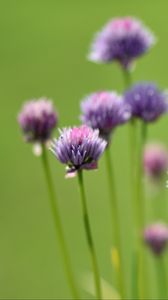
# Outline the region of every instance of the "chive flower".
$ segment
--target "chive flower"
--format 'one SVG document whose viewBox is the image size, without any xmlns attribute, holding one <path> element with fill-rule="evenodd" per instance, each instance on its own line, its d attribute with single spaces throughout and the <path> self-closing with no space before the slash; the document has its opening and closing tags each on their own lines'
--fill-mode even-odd
<svg viewBox="0 0 168 300">
<path fill-rule="evenodd" d="M 145 242 L 150 248 L 155 255 L 161 255 L 165 249 L 168 239 L 168 227 L 166 224 L 160 223 L 155 223 L 146 228 L 144 232 L 144 238 Z"/>
<path fill-rule="evenodd" d="M 99 130 L 94 130 L 89 127 L 85 125 L 78 127 L 68 128 L 64 128 L 60 132 L 60 137 L 54 140 L 51 147 L 51 150 L 60 162 L 67 165 L 67 177 L 71 177 L 75 176 L 77 171 L 84 169 L 88 170 L 97 168 L 97 162 L 100 157 L 105 149 L 106 145 L 106 141 L 105 141 L 99 137 Z"/>
<path fill-rule="evenodd" d="M 124 103 L 122 97 L 115 92 L 103 91 L 93 93 L 87 96 L 81 103 L 81 110 L 82 112 L 81 119 L 84 124 L 86 124 L 94 129 L 99 129 L 100 136 L 109 141 L 112 131 L 118 126 L 128 121 L 131 116 L 130 109 L 128 105 Z"/>
<path fill-rule="evenodd" d="M 24 137 L 27 142 L 35 143 L 39 143 L 41 144 L 45 143 L 50 139 L 52 131 L 56 126 L 58 121 L 58 116 L 53 106 L 53 103 L 49 100 L 45 98 L 41 98 L 39 99 L 35 99 L 31 100 L 24 104 L 20 113 L 19 112 L 18 121 L 20 126 L 23 132 Z"/>
<path fill-rule="evenodd" d="M 144 152 L 144 156 L 143 160 L 144 164 L 144 170 L 147 176 L 152 179 L 157 180 L 163 178 L 168 168 L 168 152 L 164 145 L 160 144 L 148 144 L 145 148 Z"/>
<path fill-rule="evenodd" d="M 129 69 L 136 58 L 140 57 L 145 53 L 152 47 L 155 42 L 155 38 L 152 32 L 139 20 L 132 17 L 125 17 L 121 18 L 116 18 L 109 21 L 103 28 L 99 33 L 97 33 L 91 46 L 91 49 L 89 55 L 89 60 L 100 63 L 108 63 L 116 61 L 125 69 Z"/>
<path fill-rule="evenodd" d="M 130 107 L 132 113 L 132 117 L 138 118 L 142 120 L 147 123 L 156 121 L 157 119 L 167 112 L 168 108 L 167 95 L 164 91 L 160 90 L 154 83 L 147 82 L 143 82 L 135 85 L 125 92 L 124 99 L 124 100 Z"/>
</svg>

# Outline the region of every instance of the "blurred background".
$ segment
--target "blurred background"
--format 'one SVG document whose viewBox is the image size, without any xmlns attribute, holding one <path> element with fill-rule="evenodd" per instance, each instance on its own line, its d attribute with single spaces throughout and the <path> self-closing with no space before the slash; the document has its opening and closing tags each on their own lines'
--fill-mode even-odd
<svg viewBox="0 0 168 300">
<path fill-rule="evenodd" d="M 112 89 L 122 92 L 124 87 L 122 74 L 117 65 L 97 65 L 87 61 L 86 57 L 93 36 L 111 17 L 128 15 L 135 16 L 143 20 L 152 30 L 158 38 L 158 43 L 151 51 L 137 62 L 137 66 L 133 75 L 133 81 L 146 80 L 158 82 L 159 86 L 165 89 L 168 85 L 168 61 L 167 57 L 168 49 L 168 29 L 167 22 L 168 0 L 143 0 L 139 1 L 131 0 L 84 0 L 0 0 L 0 99 L 1 141 L 0 170 L 1 174 L 0 203 L 0 299 L 45 299 L 69 298 L 70 294 L 63 271 L 61 255 L 55 234 L 42 167 L 40 158 L 33 157 L 31 145 L 24 144 L 16 119 L 22 104 L 25 100 L 37 97 L 46 96 L 52 98 L 59 113 L 59 126 L 79 124 L 80 105 L 80 99 L 90 92 L 103 89 Z M 76 179 L 64 180 L 64 167 L 49 153 L 50 162 L 59 199 L 60 210 L 76 276 L 80 280 L 82 274 L 90 270 L 90 259 L 86 243 L 81 215 L 81 209 L 77 183 Z M 98 172 L 85 172 L 85 177 L 89 209 L 98 258 L 102 277 L 111 283 L 111 227 L 104 159 L 102 158 Z M 128 275 L 128 295 L 130 286 L 131 242 L 130 230 L 132 225 L 130 214 L 131 210 L 130 199 L 128 127 L 124 126 L 117 130 L 113 143 L 112 152 L 118 184 L 118 192 L 120 197 L 121 217 L 124 229 L 122 233 L 124 240 L 123 246 L 125 261 L 125 271 Z M 149 127 L 149 136 L 153 141 L 158 140 L 167 144 L 167 131 L 168 117 L 163 117 L 158 123 Z M 156 277 L 152 275 L 150 283 L 154 294 Z"/>
</svg>

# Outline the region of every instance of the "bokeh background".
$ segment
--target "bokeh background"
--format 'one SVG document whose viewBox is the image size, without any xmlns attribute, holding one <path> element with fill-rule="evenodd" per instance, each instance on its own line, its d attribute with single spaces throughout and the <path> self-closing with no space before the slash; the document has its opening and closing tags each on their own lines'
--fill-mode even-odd
<svg viewBox="0 0 168 300">
<path fill-rule="evenodd" d="M 1 126 L 0 169 L 1 176 L 0 199 L 0 299 L 45 299 L 69 298 L 70 294 L 64 275 L 60 250 L 56 240 L 52 217 L 50 211 L 43 171 L 40 158 L 33 157 L 31 146 L 24 143 L 16 120 L 18 112 L 23 102 L 28 99 L 36 97 L 45 96 L 52 98 L 59 112 L 59 126 L 79 124 L 79 107 L 80 99 L 90 92 L 103 89 L 112 89 L 122 92 L 124 84 L 121 72 L 117 65 L 98 65 L 88 62 L 86 58 L 87 52 L 94 33 L 101 28 L 106 21 L 116 16 L 132 15 L 142 19 L 155 33 L 158 38 L 158 43 L 148 54 L 139 60 L 133 76 L 133 81 L 144 80 L 157 81 L 160 86 L 164 88 L 168 87 L 168 38 L 167 14 L 168 8 L 168 0 L 103 0 L 0 0 L 0 120 Z M 90 260 L 84 234 L 77 180 L 64 180 L 64 167 L 57 162 L 49 152 L 50 161 L 59 199 L 60 210 L 76 276 L 80 282 L 82 272 L 90 270 Z M 99 172 L 85 172 L 85 177 L 91 221 L 102 277 L 111 283 L 111 262 L 110 258 L 111 244 L 111 224 L 104 161 L 102 157 Z M 124 239 L 123 248 L 125 260 L 125 272 L 127 276 L 128 296 L 130 291 L 131 237 L 130 233 L 132 224 L 130 215 L 131 211 L 130 200 L 128 126 L 123 126 L 116 132 L 113 143 L 112 152 L 118 184 L 118 192 L 120 197 L 121 217 L 123 228 L 122 234 Z M 168 117 L 164 117 L 161 121 L 149 127 L 149 135 L 152 140 L 159 140 L 167 144 L 168 138 L 167 130 L 168 122 Z M 156 279 L 152 271 L 152 277 L 148 282 L 154 295 Z"/>
</svg>

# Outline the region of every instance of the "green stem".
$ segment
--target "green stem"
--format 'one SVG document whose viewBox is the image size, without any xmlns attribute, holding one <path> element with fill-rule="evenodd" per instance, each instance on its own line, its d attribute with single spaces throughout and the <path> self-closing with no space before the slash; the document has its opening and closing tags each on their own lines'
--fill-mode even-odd
<svg viewBox="0 0 168 300">
<path fill-rule="evenodd" d="M 158 295 L 158 299 L 168 299 L 167 296 L 168 296 L 167 291 L 167 277 L 165 265 L 164 256 L 160 255 L 160 256 L 156 258 L 156 266 L 157 276 L 158 288 L 159 286 Z"/>
<path fill-rule="evenodd" d="M 143 154 L 144 146 L 146 142 L 147 134 L 147 123 L 143 122 L 139 125 L 141 125 L 140 132 L 140 138 L 138 150 L 137 171 L 136 181 L 137 191 L 137 198 L 136 196 L 137 202 L 137 209 L 138 215 L 137 213 L 138 223 L 138 235 L 139 263 L 140 267 L 139 268 L 139 293 L 140 299 L 144 298 L 146 293 L 147 293 L 147 287 L 145 277 L 145 269 L 144 271 L 145 258 L 143 246 L 141 242 L 142 237 L 141 236 L 145 226 L 145 214 L 146 216 L 145 209 L 145 193 L 143 183 L 144 172 L 143 171 Z"/>
<path fill-rule="evenodd" d="M 91 256 L 93 272 L 95 285 L 96 295 L 97 299 L 102 299 L 102 295 L 101 288 L 100 278 L 98 266 L 95 249 L 92 236 L 91 230 L 88 213 L 86 198 L 85 192 L 83 179 L 83 175 L 82 171 L 78 171 L 78 176 L 80 191 L 82 204 L 83 218 L 85 229 L 87 240 Z"/>
<path fill-rule="evenodd" d="M 66 245 L 61 220 L 59 213 L 59 208 L 58 210 L 56 195 L 53 183 L 51 174 L 48 160 L 45 146 L 43 144 L 42 158 L 42 162 L 46 179 L 48 190 L 49 197 L 50 201 L 51 210 L 53 215 L 54 222 L 57 233 L 57 237 L 58 237 L 61 249 L 61 252 L 63 257 L 65 270 L 69 284 L 72 293 L 73 299 L 79 299 L 78 291 L 77 290 L 75 281 L 72 270 L 71 264 Z"/>
<path fill-rule="evenodd" d="M 147 137 L 147 128 L 148 130 L 147 124 L 148 123 L 144 122 L 142 124 L 142 135 L 141 133 L 142 139 L 142 147 L 144 147 L 146 143 Z"/>
<path fill-rule="evenodd" d="M 131 86 L 132 82 L 131 74 L 130 70 L 124 69 L 122 67 L 124 82 L 124 86 L 125 90 L 129 88 Z"/>
<path fill-rule="evenodd" d="M 139 251 L 137 239 L 137 234 L 139 227 L 139 207 L 136 202 L 137 196 L 137 181 L 136 183 L 137 169 L 138 158 L 137 151 L 137 123 L 136 119 L 132 118 L 130 121 L 129 126 L 129 140 L 130 160 L 130 174 L 131 194 L 131 199 L 133 218 L 133 229 L 134 227 L 133 234 L 133 246 L 135 247 L 135 251 L 137 254 L 137 258 L 139 255 Z M 132 84 L 132 81 L 131 72 L 128 70 L 123 69 L 124 88 L 125 90 L 129 89 Z M 138 272 L 140 268 L 140 263 L 137 267 Z M 136 283 L 137 285 L 138 287 L 138 283 Z M 131 295 L 134 296 L 134 294 Z M 139 280 L 138 276 L 137 277 Z"/>
<path fill-rule="evenodd" d="M 131 181 L 131 188 L 132 194 L 131 198 L 132 200 L 132 204 L 133 216 L 134 224 L 136 224 L 136 230 L 138 226 L 137 222 L 138 220 L 137 215 L 138 213 L 135 198 L 136 200 L 136 175 L 137 157 L 137 123 L 135 119 L 132 119 L 130 122 L 129 127 L 130 125 L 130 132 L 129 130 L 130 136 L 130 145 L 131 163 L 131 177 L 130 175 Z M 136 233 L 137 235 L 137 232 Z"/>
<path fill-rule="evenodd" d="M 144 146 L 146 142 L 147 136 L 147 124 L 144 122 L 141 123 L 140 141 L 138 157 L 139 157 L 138 161 L 137 180 L 137 207 L 139 207 L 138 212 L 139 210 L 139 217 L 138 215 L 139 225 L 139 231 L 143 229 L 145 225 L 145 193 L 143 183 L 144 172 L 143 171 L 143 156 Z"/>
<path fill-rule="evenodd" d="M 106 165 L 106 166 L 108 181 L 109 188 L 110 200 L 112 219 L 113 236 L 114 248 L 116 250 L 119 257 L 119 261 L 117 273 L 118 281 L 118 287 L 122 296 L 124 296 L 124 282 L 123 278 L 122 261 L 122 247 L 121 242 L 120 223 L 120 219 L 118 205 L 115 182 L 114 174 L 111 157 L 110 152 L 110 147 L 108 146 L 105 151 Z"/>
<path fill-rule="evenodd" d="M 130 151 L 130 155 L 131 169 L 130 167 L 131 175 L 130 177 L 131 181 L 131 193 L 133 216 L 134 224 L 136 224 L 136 230 L 138 226 L 137 222 L 138 220 L 137 215 L 138 213 L 135 198 L 136 200 L 136 183 L 135 179 L 136 171 L 137 160 L 136 162 L 137 156 L 137 124 L 136 119 L 132 118 L 130 121 L 129 128 L 129 137 Z M 123 69 L 124 86 L 126 91 L 130 86 L 131 86 L 132 82 L 131 72 L 129 70 L 125 69 Z"/>
</svg>

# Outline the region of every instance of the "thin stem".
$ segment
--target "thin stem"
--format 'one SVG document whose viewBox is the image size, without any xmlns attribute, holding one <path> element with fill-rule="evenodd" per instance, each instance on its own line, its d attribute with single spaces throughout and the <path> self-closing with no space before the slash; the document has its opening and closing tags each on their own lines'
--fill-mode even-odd
<svg viewBox="0 0 168 300">
<path fill-rule="evenodd" d="M 123 69 L 122 67 L 124 82 L 124 86 L 125 90 L 129 88 L 130 87 L 132 83 L 131 72 L 129 69 Z"/>
<path fill-rule="evenodd" d="M 115 182 L 113 166 L 112 167 L 112 162 L 110 154 L 110 147 L 108 146 L 105 151 L 106 165 L 106 166 L 108 181 L 109 188 L 110 200 L 112 220 L 113 236 L 114 249 L 117 250 L 117 253 L 119 257 L 119 270 L 117 270 L 118 280 L 119 289 L 122 296 L 124 295 L 124 289 L 123 274 L 123 270 L 121 269 L 122 265 L 122 248 L 121 241 L 120 224 L 120 220 L 118 206 L 118 202 L 117 198 Z"/>
<path fill-rule="evenodd" d="M 145 225 L 145 193 L 143 183 L 143 178 L 144 174 L 143 169 L 143 151 L 147 136 L 147 123 L 143 122 L 139 125 L 141 125 L 140 132 L 140 138 L 138 150 L 137 172 L 136 180 L 137 192 L 137 198 L 136 196 L 137 202 L 137 208 L 138 216 L 137 214 L 138 222 L 138 234 L 139 254 L 139 262 L 140 266 L 139 270 L 139 290 L 140 298 L 144 298 L 147 291 L 147 287 L 145 278 L 145 274 L 144 267 L 145 261 L 144 250 L 141 241 L 141 231 L 142 233 Z"/>
<path fill-rule="evenodd" d="M 137 196 L 137 187 L 136 178 L 137 174 L 136 173 L 140 171 L 138 170 L 137 169 L 137 163 L 139 163 L 137 159 L 137 124 L 136 119 L 132 118 L 130 121 L 129 126 L 129 140 L 130 160 L 130 170 L 131 196 L 132 207 L 133 217 L 133 221 L 134 227 L 133 225 L 134 230 L 133 235 L 134 246 L 138 257 L 138 251 L 139 251 L 138 247 L 137 236 L 137 232 L 139 225 L 139 207 L 136 202 Z M 129 69 L 123 69 L 124 89 L 125 90 L 129 89 L 132 84 L 132 78 L 131 73 Z M 140 262 L 137 268 L 138 272 L 140 268 Z"/>
<path fill-rule="evenodd" d="M 167 293 L 167 278 L 165 265 L 164 256 L 160 255 L 160 256 L 156 258 L 156 269 L 158 280 L 157 279 L 159 289 L 158 293 L 159 295 L 158 299 L 167 299 L 168 294 Z"/>
<path fill-rule="evenodd" d="M 130 167 L 131 175 L 130 177 L 131 181 L 131 194 L 133 214 L 134 223 L 137 224 L 137 219 L 138 221 L 137 214 L 137 208 L 135 200 L 136 198 L 136 186 L 135 177 L 137 161 L 136 162 L 137 156 L 137 124 L 136 119 L 132 118 L 130 121 L 129 128 L 129 137 L 130 155 L 131 169 Z M 132 81 L 131 72 L 129 69 L 121 69 L 123 70 L 124 88 L 126 90 L 132 85 Z M 136 227 L 137 228 L 138 224 Z"/>
<path fill-rule="evenodd" d="M 131 163 L 131 185 L 132 197 L 131 195 L 132 203 L 133 215 L 134 223 L 137 224 L 136 228 L 136 230 L 138 226 L 137 221 L 138 221 L 137 216 L 137 208 L 135 198 L 136 200 L 136 175 L 137 157 L 137 123 L 135 119 L 132 119 L 129 124 L 130 128 L 129 132 L 130 134 L 130 145 Z"/>
<path fill-rule="evenodd" d="M 147 124 L 146 122 L 142 122 L 142 135 L 141 133 L 142 137 L 142 144 L 143 148 L 146 143 L 147 137 L 147 135 L 148 131 L 146 130 L 148 129 Z"/>
<path fill-rule="evenodd" d="M 87 240 L 91 256 L 93 272 L 95 285 L 96 295 L 97 299 L 102 299 L 102 295 L 101 288 L 100 278 L 98 266 L 95 249 L 92 236 L 91 230 L 88 213 L 86 198 L 85 192 L 83 179 L 83 175 L 82 171 L 79 171 L 78 174 L 78 178 L 80 190 L 82 205 L 83 218 L 85 229 Z"/>
<path fill-rule="evenodd" d="M 66 274 L 69 284 L 72 293 L 73 299 L 79 299 L 79 297 L 74 277 L 72 270 L 70 259 L 68 253 L 67 247 L 66 246 L 65 239 L 61 222 L 61 220 L 57 203 L 56 195 L 53 183 L 51 174 L 48 160 L 46 150 L 44 145 L 43 144 L 42 158 L 42 162 L 46 179 L 49 197 L 51 209 L 53 216 L 55 226 L 61 249 L 61 252 L 63 257 L 65 270 Z"/>
<path fill-rule="evenodd" d="M 143 171 L 143 154 L 144 146 L 146 142 L 147 136 L 147 124 L 144 122 L 141 123 L 140 141 L 139 150 L 138 157 L 139 155 L 138 163 L 137 182 L 137 201 L 138 201 L 137 205 L 139 208 L 139 230 L 142 230 L 145 224 L 145 193 L 143 183 L 144 172 Z"/>
</svg>

